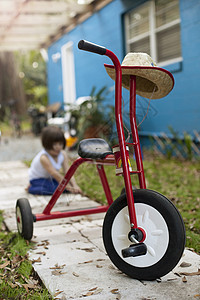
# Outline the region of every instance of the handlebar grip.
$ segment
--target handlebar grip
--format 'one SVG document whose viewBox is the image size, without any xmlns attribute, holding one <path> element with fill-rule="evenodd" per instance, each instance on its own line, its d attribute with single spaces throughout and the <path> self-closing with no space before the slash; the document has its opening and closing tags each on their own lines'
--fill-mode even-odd
<svg viewBox="0 0 200 300">
<path fill-rule="evenodd" d="M 106 48 L 102 46 L 100 46 L 90 42 L 84 40 L 80 40 L 78 44 L 78 47 L 79 49 L 91 52 L 102 55 L 105 55 L 106 51 Z"/>
</svg>

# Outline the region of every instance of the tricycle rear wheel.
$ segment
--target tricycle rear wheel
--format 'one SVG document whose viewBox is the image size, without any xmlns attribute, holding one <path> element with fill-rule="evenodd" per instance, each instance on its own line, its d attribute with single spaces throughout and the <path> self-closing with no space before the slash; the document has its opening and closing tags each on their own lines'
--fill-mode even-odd
<svg viewBox="0 0 200 300">
<path fill-rule="evenodd" d="M 19 233 L 23 238 L 30 241 L 33 235 L 33 216 L 32 212 L 31 207 L 28 200 L 25 198 L 21 198 L 17 200 L 16 207 L 16 214 L 17 228 Z"/>
</svg>

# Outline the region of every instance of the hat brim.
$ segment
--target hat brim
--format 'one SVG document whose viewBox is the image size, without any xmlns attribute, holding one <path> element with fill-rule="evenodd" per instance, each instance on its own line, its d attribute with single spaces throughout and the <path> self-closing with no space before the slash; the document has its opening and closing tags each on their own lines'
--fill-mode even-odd
<svg viewBox="0 0 200 300">
<path fill-rule="evenodd" d="M 130 89 L 130 75 L 136 75 L 136 93 L 141 96 L 147 98 L 155 99 L 159 99 L 164 97 L 168 95 L 173 88 L 174 84 L 174 79 L 172 74 L 168 71 L 164 69 L 157 67 L 151 67 L 145 66 L 147 67 L 131 66 L 121 66 L 122 72 L 122 86 L 127 89 Z M 115 69 L 113 65 L 104 64 L 104 65 L 109 76 L 115 81 Z"/>
</svg>

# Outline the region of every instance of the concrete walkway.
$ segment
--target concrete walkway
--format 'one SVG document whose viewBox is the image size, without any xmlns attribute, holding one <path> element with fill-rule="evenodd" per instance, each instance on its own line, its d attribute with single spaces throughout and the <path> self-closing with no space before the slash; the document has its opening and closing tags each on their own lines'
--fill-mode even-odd
<svg viewBox="0 0 200 300">
<path fill-rule="evenodd" d="M 24 135 L 20 138 L 11 137 L 3 136 L 0 139 L 0 162 L 7 161 L 13 161 L 20 160 L 22 161 L 27 160 L 31 160 L 36 154 L 38 152 L 41 150 L 41 144 L 40 137 L 36 137 L 30 133 L 25 135 Z"/>
<path fill-rule="evenodd" d="M 126 300 L 152 300 L 187 299 L 196 300 L 200 299 L 200 276 L 192 274 L 200 269 L 200 256 L 186 249 L 182 258 L 177 267 L 159 281 L 154 281 L 150 282 L 134 280 L 121 273 L 111 262 L 105 252 L 102 240 L 102 232 L 103 214 L 91 216 L 85 216 L 47 221 L 38 222 L 34 224 L 34 234 L 33 241 L 35 245 L 34 249 L 30 251 L 30 258 L 33 262 L 33 266 L 43 282 L 55 299 L 81 299 L 87 297 L 92 300 L 100 299 L 103 300 L 121 299 Z M 26 193 L 25 188 L 28 183 L 27 167 L 20 161 L 0 162 L 0 209 L 4 210 L 5 221 L 8 228 L 16 232 L 15 209 L 16 200 L 23 197 L 28 198 L 30 202 L 33 212 L 41 213 L 49 198 L 48 196 L 34 196 Z M 95 202 L 79 195 L 62 195 L 55 207 L 56 210 L 95 206 Z M 185 273 L 188 275 L 180 275 L 180 273 Z"/>
</svg>

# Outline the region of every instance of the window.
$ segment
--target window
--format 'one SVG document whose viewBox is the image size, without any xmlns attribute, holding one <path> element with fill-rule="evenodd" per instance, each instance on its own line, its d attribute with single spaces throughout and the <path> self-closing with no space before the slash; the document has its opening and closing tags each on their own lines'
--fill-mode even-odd
<svg viewBox="0 0 200 300">
<path fill-rule="evenodd" d="M 160 66 L 180 61 L 182 60 L 181 53 L 180 28 L 179 0 L 152 0 L 126 14 L 125 17 L 125 26 L 126 48 L 127 52 L 147 52 Z"/>
</svg>

